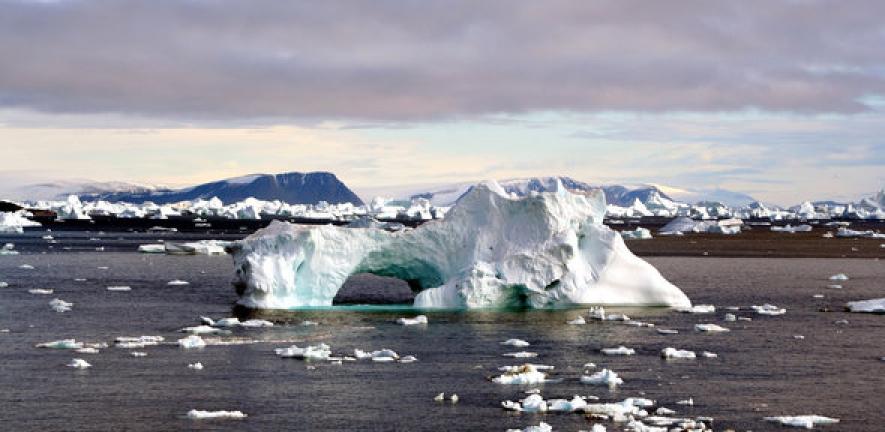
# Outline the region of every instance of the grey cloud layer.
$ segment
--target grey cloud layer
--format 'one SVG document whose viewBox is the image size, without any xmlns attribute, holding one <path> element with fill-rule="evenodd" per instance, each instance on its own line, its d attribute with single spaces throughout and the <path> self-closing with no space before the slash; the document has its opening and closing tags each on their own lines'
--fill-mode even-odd
<svg viewBox="0 0 885 432">
<path fill-rule="evenodd" d="M 868 94 L 885 94 L 885 2 L 879 1 L 537 1 L 352 1 L 287 2 L 273 1 L 110 1 L 0 2 L 0 107 L 71 113 L 108 112 L 166 118 L 217 120 L 242 118 L 412 120 L 545 110 L 600 111 L 610 110 L 701 111 L 739 110 L 746 108 L 808 112 L 854 112 L 866 109 L 857 99 Z"/>
</svg>

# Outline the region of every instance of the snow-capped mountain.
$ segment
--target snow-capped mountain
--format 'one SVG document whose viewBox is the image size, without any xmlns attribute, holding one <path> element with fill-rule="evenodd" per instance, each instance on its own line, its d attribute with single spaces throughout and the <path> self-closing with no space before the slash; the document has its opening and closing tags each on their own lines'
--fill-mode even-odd
<svg viewBox="0 0 885 432">
<path fill-rule="evenodd" d="M 0 192 L 0 198 L 34 201 L 41 200 L 64 200 L 70 195 L 86 195 L 118 193 L 144 194 L 164 189 L 164 186 L 148 185 L 115 181 L 101 182 L 85 179 L 75 179 L 73 180 L 63 180 L 32 183 L 11 187 Z"/>
<path fill-rule="evenodd" d="M 211 182 L 183 189 L 154 190 L 143 192 L 121 192 L 81 194 L 81 199 L 115 202 L 141 203 L 147 201 L 161 204 L 217 197 L 224 202 L 233 202 L 242 201 L 250 197 L 266 201 L 278 200 L 290 204 L 315 204 L 322 201 L 334 204 L 342 203 L 363 204 L 362 200 L 332 173 L 326 172 L 313 172 L 307 173 L 291 172 L 280 174 L 257 174 Z"/>
</svg>

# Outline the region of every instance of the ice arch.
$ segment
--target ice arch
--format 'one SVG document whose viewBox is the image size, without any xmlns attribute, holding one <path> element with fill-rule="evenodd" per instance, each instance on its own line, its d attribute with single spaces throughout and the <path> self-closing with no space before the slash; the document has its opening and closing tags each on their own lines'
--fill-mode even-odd
<svg viewBox="0 0 885 432">
<path fill-rule="evenodd" d="M 306 226 L 276 222 L 230 247 L 236 270 L 235 285 L 240 295 L 239 303 L 250 308 L 292 308 L 331 305 L 335 295 L 349 275 L 364 272 L 404 279 L 417 292 L 414 306 L 424 308 L 483 308 L 522 305 L 535 308 L 581 304 L 688 306 L 691 302 L 679 289 L 664 279 L 656 269 L 630 252 L 618 234 L 602 224 L 605 202 L 603 193 L 573 194 L 560 185 L 555 192 L 536 193 L 520 198 L 510 196 L 494 181 L 476 186 L 461 198 L 442 220 L 428 222 L 415 229 L 393 233 L 373 228 L 346 228 L 334 226 Z"/>
</svg>

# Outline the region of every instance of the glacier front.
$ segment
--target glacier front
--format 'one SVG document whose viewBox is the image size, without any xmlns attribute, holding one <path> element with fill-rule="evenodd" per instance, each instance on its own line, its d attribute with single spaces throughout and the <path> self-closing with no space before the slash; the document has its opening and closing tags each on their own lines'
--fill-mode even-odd
<svg viewBox="0 0 885 432">
<path fill-rule="evenodd" d="M 681 290 L 663 278 L 656 269 L 630 252 L 619 234 L 602 224 L 606 205 L 604 196 L 600 191 L 576 194 L 559 185 L 554 192 L 532 193 L 522 198 L 509 194 L 494 181 L 478 184 L 464 195 L 443 219 L 428 222 L 412 230 L 390 232 L 380 229 L 298 225 L 278 221 L 229 246 L 236 269 L 234 283 L 243 306 L 262 309 L 287 309 L 332 305 L 333 298 L 349 276 L 360 272 L 404 279 L 416 293 L 414 307 L 452 309 L 522 307 L 540 308 L 587 304 L 690 307 L 690 301 Z"/>
</svg>

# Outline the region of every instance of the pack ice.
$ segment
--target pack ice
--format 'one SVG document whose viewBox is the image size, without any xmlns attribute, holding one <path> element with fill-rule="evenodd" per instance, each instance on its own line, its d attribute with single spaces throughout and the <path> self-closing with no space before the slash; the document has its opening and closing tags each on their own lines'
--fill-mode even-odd
<svg viewBox="0 0 885 432">
<path fill-rule="evenodd" d="M 332 305 L 332 300 L 349 275 L 364 272 L 406 280 L 416 293 L 414 307 L 456 309 L 469 308 L 527 307 L 538 308 L 579 304 L 630 305 L 690 307 L 690 301 L 681 290 L 663 278 L 656 269 L 630 252 L 619 234 L 602 224 L 606 203 L 601 191 L 575 195 L 559 184 L 554 192 L 534 193 L 524 197 L 509 196 L 495 181 L 478 184 L 462 197 L 443 219 L 428 222 L 412 230 L 390 232 L 375 228 L 355 228 L 297 225 L 277 221 L 229 247 L 236 269 L 234 284 L 240 297 L 239 304 L 252 308 L 277 309 Z"/>
</svg>

